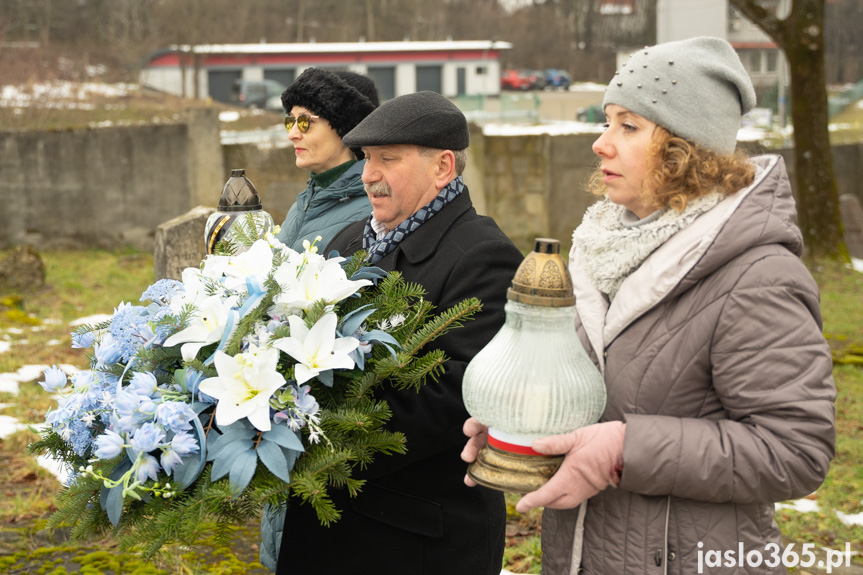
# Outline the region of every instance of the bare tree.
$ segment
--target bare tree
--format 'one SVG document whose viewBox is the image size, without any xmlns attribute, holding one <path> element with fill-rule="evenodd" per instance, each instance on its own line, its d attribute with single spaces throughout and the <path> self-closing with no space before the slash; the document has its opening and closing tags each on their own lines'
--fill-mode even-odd
<svg viewBox="0 0 863 575">
<path fill-rule="evenodd" d="M 795 159 L 795 177 L 800 225 L 809 257 L 848 258 L 843 238 L 837 190 L 828 131 L 828 101 L 826 92 L 824 28 L 825 0 L 794 0 L 788 17 L 780 19 L 753 0 L 730 0 L 736 8 L 776 41 L 787 57 L 790 69 L 792 123 L 794 127 Z"/>
</svg>

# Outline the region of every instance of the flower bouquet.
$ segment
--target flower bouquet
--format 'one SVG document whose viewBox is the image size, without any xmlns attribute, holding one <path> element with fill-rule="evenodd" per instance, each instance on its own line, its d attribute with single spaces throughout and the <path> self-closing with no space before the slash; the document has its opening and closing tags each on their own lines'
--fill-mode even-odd
<svg viewBox="0 0 863 575">
<path fill-rule="evenodd" d="M 363 254 L 325 259 L 306 241 L 304 253 L 294 252 L 269 234 L 263 239 L 249 239 L 241 254 L 235 245 L 183 272 L 182 282 L 161 279 L 142 293 L 144 305 L 120 304 L 109 321 L 80 328 L 72 336 L 73 348 L 92 348 L 90 369 L 77 373 L 70 382 L 58 368 L 47 369 L 41 386 L 58 397 L 58 407 L 48 412 L 40 440 L 31 445 L 31 452 L 46 453 L 70 467 L 70 479 L 58 495 L 57 510 L 49 520 L 48 527 L 70 526 L 73 537 L 91 537 L 115 528 L 123 548 L 140 550 L 149 558 L 167 543 L 193 545 L 205 532 L 226 539 L 232 526 L 258 517 L 265 506 L 285 506 L 290 496 L 313 506 L 323 525 L 339 520 L 340 513 L 327 494 L 330 487 L 347 488 L 353 496 L 362 489 L 363 481 L 353 477 L 353 469 L 367 466 L 377 454 L 405 453 L 405 436 L 384 427 L 391 414 L 387 403 L 375 398 L 375 390 L 383 384 L 415 389 L 441 373 L 446 358 L 440 350 L 424 351 L 427 344 L 472 316 L 482 305 L 474 298 L 436 315 L 419 285 L 406 283 L 397 272 L 388 273 L 364 264 Z"/>
</svg>

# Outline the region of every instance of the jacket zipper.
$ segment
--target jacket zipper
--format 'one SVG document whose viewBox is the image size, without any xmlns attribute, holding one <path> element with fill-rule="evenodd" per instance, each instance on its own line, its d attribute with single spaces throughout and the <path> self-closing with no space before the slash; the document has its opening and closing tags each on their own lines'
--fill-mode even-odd
<svg viewBox="0 0 863 575">
<path fill-rule="evenodd" d="M 669 495 L 667 499 L 667 505 L 665 522 L 664 535 L 664 547 L 663 551 L 665 556 L 665 559 L 663 569 L 663 574 L 668 575 L 669 553 L 668 551 L 669 547 L 668 536 L 669 530 L 670 514 L 671 496 Z"/>
</svg>

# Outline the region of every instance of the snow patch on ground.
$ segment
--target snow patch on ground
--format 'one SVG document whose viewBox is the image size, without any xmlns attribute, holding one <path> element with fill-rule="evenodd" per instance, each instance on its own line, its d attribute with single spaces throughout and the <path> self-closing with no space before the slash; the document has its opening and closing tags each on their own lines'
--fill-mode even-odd
<svg viewBox="0 0 863 575">
<path fill-rule="evenodd" d="M 54 82 L 34 84 L 28 87 L 9 85 L 0 87 L 0 107 L 23 107 L 36 105 L 40 107 L 74 109 L 91 109 L 95 106 L 85 101 L 91 97 L 95 96 L 116 97 L 122 97 L 138 88 L 133 84 L 109 84 L 94 82 L 85 82 L 81 83 L 64 81 Z"/>
<path fill-rule="evenodd" d="M 19 431 L 27 429 L 27 425 L 20 424 L 16 418 L 5 415 L 0 415 L 0 439 L 3 439 Z"/>
<path fill-rule="evenodd" d="M 114 316 L 111 314 L 97 314 L 88 316 L 76 319 L 67 324 L 72 327 L 83 325 L 92 324 L 97 324 L 104 321 L 110 320 Z"/>
<path fill-rule="evenodd" d="M 42 467 L 52 473 L 61 483 L 65 485 L 69 476 L 71 471 L 68 465 L 62 463 L 43 455 L 37 458 L 37 463 Z"/>
<path fill-rule="evenodd" d="M 775 503 L 775 509 L 791 509 L 798 512 L 804 513 L 817 512 L 821 510 L 817 500 L 812 500 L 804 498 L 786 503 Z M 863 512 L 855 514 L 847 514 L 837 510 L 835 514 L 844 524 L 849 526 L 858 525 L 863 525 Z"/>
</svg>

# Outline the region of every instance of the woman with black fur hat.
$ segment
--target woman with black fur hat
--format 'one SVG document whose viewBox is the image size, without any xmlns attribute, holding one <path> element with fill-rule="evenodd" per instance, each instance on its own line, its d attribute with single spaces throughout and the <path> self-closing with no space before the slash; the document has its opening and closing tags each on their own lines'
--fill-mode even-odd
<svg viewBox="0 0 863 575">
<path fill-rule="evenodd" d="M 366 218 L 371 212 L 371 207 L 363 186 L 361 176 L 365 162 L 361 151 L 347 148 L 340 139 L 351 130 L 379 104 L 376 87 L 371 79 L 362 75 L 345 71 L 332 72 L 319 68 L 308 68 L 282 93 L 282 102 L 286 111 L 285 124 L 294 147 L 297 167 L 310 170 L 307 188 L 299 194 L 276 237 L 290 248 L 302 252 L 304 240 L 313 241 L 317 236 L 321 236 L 320 246 L 325 246 L 336 233 L 349 223 Z"/>
</svg>

